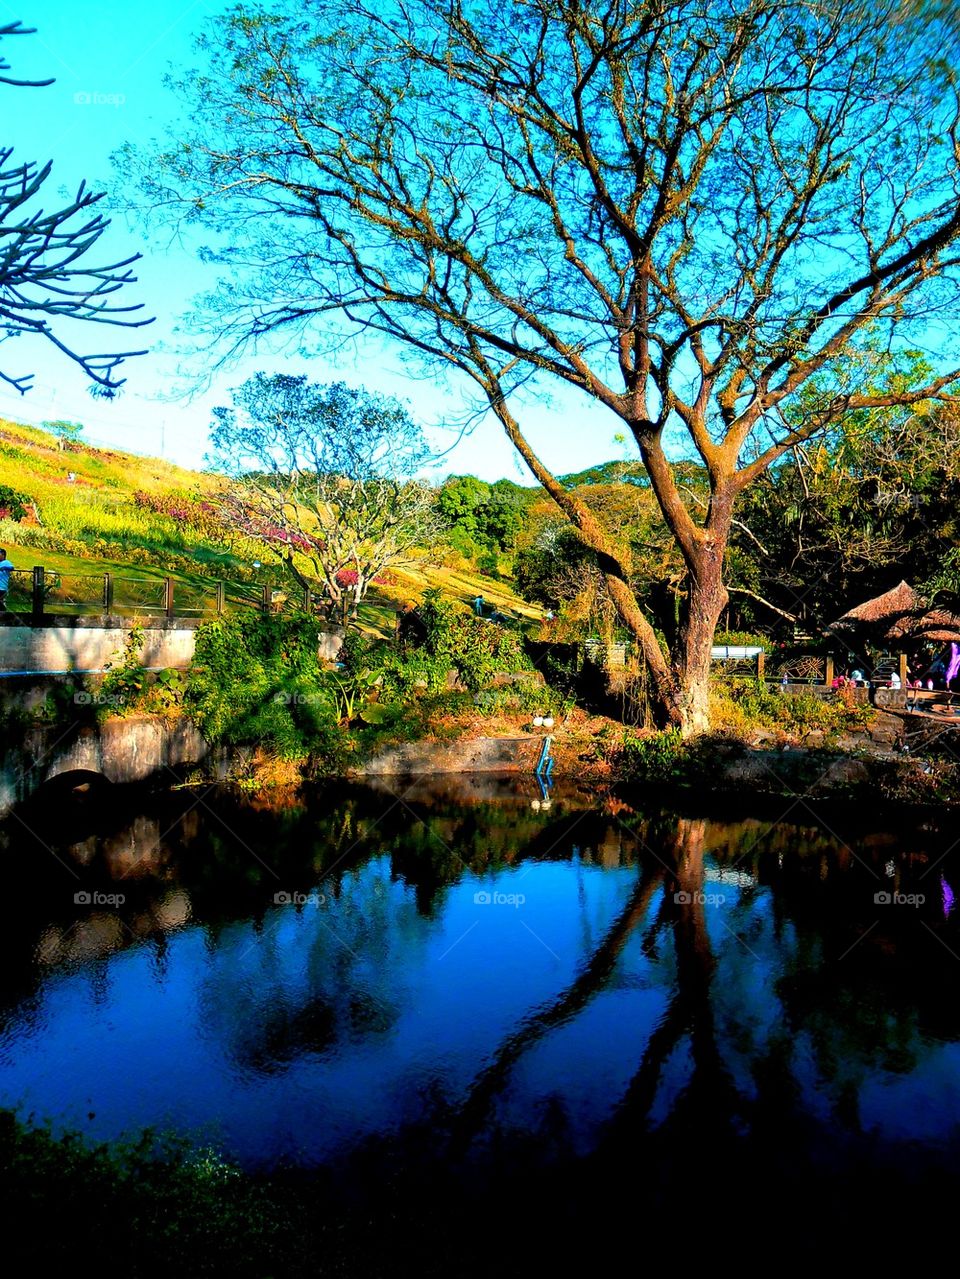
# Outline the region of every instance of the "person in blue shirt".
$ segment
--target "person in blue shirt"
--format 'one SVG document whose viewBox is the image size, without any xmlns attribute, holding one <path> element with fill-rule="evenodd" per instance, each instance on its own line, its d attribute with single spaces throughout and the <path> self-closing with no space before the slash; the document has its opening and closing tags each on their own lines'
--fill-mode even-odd
<svg viewBox="0 0 960 1279">
<path fill-rule="evenodd" d="M 14 566 L 7 558 L 7 554 L 5 548 L 0 548 L 0 612 L 6 612 L 6 599 L 9 588 L 10 574 L 14 570 Z"/>
</svg>

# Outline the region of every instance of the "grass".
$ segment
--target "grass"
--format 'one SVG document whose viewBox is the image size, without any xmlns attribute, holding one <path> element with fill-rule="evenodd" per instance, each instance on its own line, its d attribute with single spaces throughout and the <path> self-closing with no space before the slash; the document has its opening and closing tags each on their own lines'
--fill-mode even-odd
<svg viewBox="0 0 960 1279">
<path fill-rule="evenodd" d="M 227 606 L 241 607 L 256 599 L 257 589 L 248 584 L 231 581 L 225 576 L 201 573 L 171 572 L 149 565 L 93 556 L 84 557 L 20 546 L 8 539 L 5 544 L 9 558 L 19 570 L 30 571 L 34 565 L 42 565 L 49 576 L 54 574 L 69 578 L 89 578 L 87 598 L 93 603 L 99 600 L 103 575 L 108 572 L 121 581 L 115 586 L 115 597 L 118 603 L 122 603 L 124 579 L 131 579 L 156 583 L 158 597 L 165 577 L 173 577 L 175 584 L 174 593 L 175 605 L 179 597 L 182 605 L 202 597 L 213 600 L 219 580 L 224 580 Z M 8 607 L 23 611 L 29 608 L 30 582 L 26 576 L 14 576 Z M 52 602 L 48 609 L 56 611 Z M 85 612 L 96 611 L 86 607 Z"/>
<path fill-rule="evenodd" d="M 218 581 L 225 581 L 228 603 L 249 602 L 265 583 L 285 591 L 287 583 L 279 568 L 271 570 L 265 552 L 250 540 L 235 538 L 228 545 L 210 525 L 204 528 L 143 507 L 133 500 L 138 491 L 159 498 L 195 493 L 201 500 L 214 494 L 223 480 L 216 475 L 189 470 L 164 460 L 80 445 L 60 451 L 55 436 L 38 428 L 0 420 L 0 481 L 32 499 L 39 513 L 39 522 L 32 518 L 20 523 L 0 519 L 0 541 L 19 570 L 41 565 L 51 573 L 74 576 L 112 574 L 116 577 L 161 581 L 166 575 L 175 579 L 174 600 L 213 596 Z M 443 595 L 468 605 L 479 593 L 498 610 L 523 622 L 537 619 L 541 612 L 524 602 L 507 582 L 486 577 L 467 563 L 454 567 L 434 563 L 425 555 L 410 565 L 390 570 L 390 584 L 372 593 L 360 610 L 360 626 L 369 633 L 386 637 L 394 632 L 396 612 L 405 602 L 418 600 L 428 588 L 438 588 Z M 17 577 L 18 594 L 11 594 L 10 607 L 26 605 L 28 579 Z M 99 584 L 89 583 L 92 600 L 99 597 Z M 251 568 L 258 555 L 265 559 L 261 570 Z"/>
<path fill-rule="evenodd" d="M 229 546 L 219 529 L 144 508 L 135 501 L 138 492 L 156 498 L 178 494 L 194 496 L 198 501 L 209 500 L 223 482 L 216 476 L 190 471 L 162 461 L 109 450 L 72 446 L 60 451 L 52 434 L 0 420 L 0 481 L 31 499 L 32 512 L 22 523 L 0 522 L 0 536 L 24 558 L 53 567 L 55 553 L 78 559 L 163 568 L 165 558 L 171 571 L 190 571 L 189 565 L 169 564 L 170 558 L 187 556 L 215 570 L 214 576 L 233 575 L 256 556 L 254 547 L 238 538 Z"/>
<path fill-rule="evenodd" d="M 471 604 L 478 595 L 482 595 L 486 602 L 506 614 L 529 620 L 540 619 L 543 610 L 526 602 L 515 592 L 509 583 L 488 577 L 474 569 L 460 568 L 455 569 L 428 563 L 424 560 L 403 569 L 391 569 L 391 576 L 398 582 L 396 587 L 387 588 L 392 596 L 398 599 L 421 595 L 428 588 L 438 588 L 445 596 Z"/>
</svg>

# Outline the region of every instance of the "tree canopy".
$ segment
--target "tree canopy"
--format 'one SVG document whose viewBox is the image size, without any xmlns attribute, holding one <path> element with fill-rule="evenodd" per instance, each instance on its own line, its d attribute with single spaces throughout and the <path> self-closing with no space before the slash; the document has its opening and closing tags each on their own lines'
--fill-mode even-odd
<svg viewBox="0 0 960 1279">
<path fill-rule="evenodd" d="M 710 643 L 728 597 L 722 569 L 739 495 L 790 450 L 863 409 L 923 402 L 952 388 L 960 369 L 944 361 L 920 384 L 870 383 L 863 370 L 873 348 L 897 349 L 955 308 L 960 227 L 960 98 L 955 72 L 894 0 L 711 0 L 527 0 L 507 6 L 489 0 L 279 1 L 267 9 L 232 11 L 201 41 L 212 70 L 182 82 L 194 127 L 161 154 L 142 157 L 142 179 L 152 205 L 212 227 L 211 253 L 232 274 L 232 286 L 206 301 L 206 318 L 233 350 L 269 331 L 296 330 L 309 344 L 336 345 L 348 331 L 378 334 L 435 369 L 455 370 L 478 388 L 522 458 L 595 554 L 616 609 L 643 649 L 667 718 L 691 731 L 706 726 Z M 614 534 L 548 467 L 523 430 L 528 396 L 558 383 L 607 408 L 627 429 L 683 563 L 684 613 L 674 643 L 665 648 L 632 586 Z M 684 500 L 676 457 L 696 456 L 710 485 L 702 506 Z"/>
<path fill-rule="evenodd" d="M 467 551 L 488 546 L 497 551 L 506 551 L 512 547 L 523 525 L 523 501 L 516 486 L 508 481 L 499 481 L 491 485 L 472 476 L 451 476 L 442 486 L 437 497 L 437 512 L 448 525 L 455 540 Z"/>
<path fill-rule="evenodd" d="M 420 429 L 400 402 L 335 383 L 326 387 L 310 382 L 306 376 L 257 373 L 233 392 L 233 406 L 214 409 L 211 462 L 236 480 L 220 497 L 220 510 L 229 525 L 262 542 L 302 588 L 317 590 L 328 617 L 338 621 L 350 620 L 379 574 L 405 560 L 413 547 L 432 535 L 434 493 L 415 477 L 429 454 Z"/>
</svg>

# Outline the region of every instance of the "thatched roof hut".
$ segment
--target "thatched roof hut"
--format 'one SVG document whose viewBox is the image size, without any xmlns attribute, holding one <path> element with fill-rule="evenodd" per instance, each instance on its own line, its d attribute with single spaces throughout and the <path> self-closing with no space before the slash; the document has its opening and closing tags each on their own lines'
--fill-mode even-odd
<svg viewBox="0 0 960 1279">
<path fill-rule="evenodd" d="M 960 617 L 946 610 L 940 609 L 931 609 L 918 618 L 906 637 L 911 640 L 943 643 L 960 642 Z"/>
<path fill-rule="evenodd" d="M 846 642 L 869 639 L 889 647 L 903 647 L 922 642 L 960 642 L 960 617 L 942 608 L 927 609 L 911 586 L 903 580 L 899 585 L 847 612 L 827 628 L 827 632 Z"/>
</svg>

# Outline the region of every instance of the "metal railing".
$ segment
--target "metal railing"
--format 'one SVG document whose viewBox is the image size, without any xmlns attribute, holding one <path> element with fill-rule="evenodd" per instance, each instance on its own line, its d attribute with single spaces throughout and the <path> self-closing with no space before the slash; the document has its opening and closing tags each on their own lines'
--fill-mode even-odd
<svg viewBox="0 0 960 1279">
<path fill-rule="evenodd" d="M 218 617 L 237 609 L 252 609 L 265 613 L 288 612 L 316 612 L 320 597 L 311 591 L 222 581 L 197 583 L 166 577 L 134 577 L 107 572 L 82 574 L 65 573 L 39 566 L 11 571 L 6 603 L 6 616 L 16 615 L 33 625 L 41 624 L 46 617 L 75 616 L 109 616 L 175 619 Z"/>
<path fill-rule="evenodd" d="M 834 676 L 834 661 L 830 655 L 794 652 L 788 656 L 768 655 L 762 650 L 747 656 L 740 656 L 738 650 L 745 646 L 716 645 L 711 664 L 711 676 L 715 679 L 754 678 L 777 684 L 829 686 Z M 621 639 L 606 642 L 592 636 L 584 642 L 584 650 L 589 660 L 608 669 L 623 668 L 631 654 L 637 651 L 633 641 Z M 719 649 L 727 649 L 726 655 L 720 656 Z"/>
<path fill-rule="evenodd" d="M 776 683 L 801 684 L 828 686 L 833 678 L 833 660 L 826 655 L 795 653 L 786 657 L 775 657 L 766 663 L 765 674 L 767 679 Z"/>
</svg>

